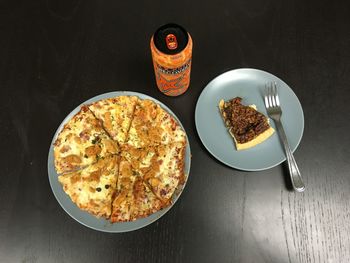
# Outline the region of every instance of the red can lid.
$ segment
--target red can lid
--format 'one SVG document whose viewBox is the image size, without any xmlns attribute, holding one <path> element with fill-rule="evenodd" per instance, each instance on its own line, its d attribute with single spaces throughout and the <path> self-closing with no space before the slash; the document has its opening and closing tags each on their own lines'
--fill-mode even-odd
<svg viewBox="0 0 350 263">
<path fill-rule="evenodd" d="M 164 25 L 157 29 L 153 37 L 156 48 L 163 53 L 171 55 L 176 54 L 182 51 L 187 46 L 188 40 L 188 34 L 186 30 L 182 27 L 179 25 L 173 23 L 169 23 L 169 24 Z"/>
</svg>

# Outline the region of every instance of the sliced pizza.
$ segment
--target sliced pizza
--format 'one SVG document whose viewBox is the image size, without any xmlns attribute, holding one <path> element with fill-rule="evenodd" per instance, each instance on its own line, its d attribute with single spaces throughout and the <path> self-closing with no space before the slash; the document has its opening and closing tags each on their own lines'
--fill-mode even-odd
<svg viewBox="0 0 350 263">
<path fill-rule="evenodd" d="M 140 174 L 132 165 L 128 160 L 122 158 L 119 168 L 119 175 L 118 179 L 116 196 L 112 204 L 113 211 L 111 217 L 111 222 L 122 222 L 133 221 L 139 218 L 147 217 L 165 207 L 167 204 L 158 199 L 143 180 Z"/>
<path fill-rule="evenodd" d="M 112 98 L 100 100 L 88 106 L 96 117 L 101 120 L 105 129 L 114 140 L 121 144 L 125 142 L 130 126 L 136 104 L 139 99 L 135 96 L 121 96 Z"/>
<path fill-rule="evenodd" d="M 100 100 L 88 106 L 83 106 L 79 112 L 71 119 L 67 123 L 59 134 L 54 144 L 54 155 L 56 171 L 60 174 L 58 179 L 66 193 L 79 208 L 98 217 L 108 218 L 112 222 L 127 222 L 148 216 L 170 205 L 175 192 L 185 183 L 184 164 L 186 141 L 185 133 L 177 121 L 165 110 L 152 100 L 142 100 L 132 96 L 120 96 L 115 98 Z"/>
<path fill-rule="evenodd" d="M 161 145 L 156 147 L 156 154 L 152 157 L 150 169 L 144 173 L 143 177 L 146 182 L 150 185 L 151 189 L 157 196 L 165 202 L 171 202 L 171 199 L 175 192 L 177 188 L 185 183 L 186 178 L 184 172 L 184 168 L 185 146 L 187 146 L 183 143 L 174 143 L 166 145 Z"/>
<path fill-rule="evenodd" d="M 155 122 L 155 126 L 156 126 L 160 127 L 161 133 L 161 144 L 180 143 L 186 143 L 186 135 L 184 131 L 175 118 L 168 113 L 167 111 L 160 107 L 160 109 L 157 115 Z"/>
<path fill-rule="evenodd" d="M 100 160 L 96 163 L 91 165 L 84 169 L 70 173 L 64 174 L 58 177 L 59 182 L 63 185 L 63 189 L 71 199 L 79 208 L 92 214 L 98 217 L 102 217 L 109 218 L 111 214 L 112 200 L 116 187 L 118 172 L 118 163 L 119 157 L 115 156 L 110 156 Z"/>
<path fill-rule="evenodd" d="M 156 196 L 150 189 L 148 185 L 140 178 L 137 178 L 137 179 L 134 184 L 134 188 L 133 192 L 134 200 L 133 207 L 131 215 L 132 220 L 135 220 L 139 218 L 143 218 L 148 216 L 168 206 L 170 203 L 163 202 L 159 199 Z"/>
<path fill-rule="evenodd" d="M 224 122 L 227 127 L 230 134 L 233 137 L 237 150 L 241 150 L 250 148 L 257 145 L 261 143 L 267 139 L 274 133 L 274 129 L 270 126 L 268 118 L 257 110 L 255 105 L 246 106 L 241 104 L 242 98 L 237 97 L 227 101 L 221 100 L 219 103 L 219 108 Z"/>
<path fill-rule="evenodd" d="M 171 144 L 155 146 L 140 149 L 132 147 L 124 148 L 121 154 L 127 160 L 128 160 L 132 167 L 145 181 L 150 187 L 153 192 L 164 202 L 171 202 L 171 199 L 176 189 L 185 182 L 184 166 L 185 144 L 183 143 L 171 143 Z"/>
<path fill-rule="evenodd" d="M 163 144 L 167 144 L 175 142 L 186 142 L 186 137 L 185 133 L 181 127 L 175 119 L 167 112 L 160 106 L 151 100 L 141 100 L 136 106 L 133 119 L 131 125 L 128 135 L 127 144 L 132 147 L 139 148 L 151 146 L 155 146 Z"/>
<path fill-rule="evenodd" d="M 96 118 L 87 106 L 83 106 L 77 114 L 65 124 L 62 130 L 59 134 L 54 144 L 55 168 L 59 174 L 72 171 L 94 163 L 101 158 L 118 153 L 118 144 L 112 140 L 103 128 L 100 121 Z"/>
</svg>

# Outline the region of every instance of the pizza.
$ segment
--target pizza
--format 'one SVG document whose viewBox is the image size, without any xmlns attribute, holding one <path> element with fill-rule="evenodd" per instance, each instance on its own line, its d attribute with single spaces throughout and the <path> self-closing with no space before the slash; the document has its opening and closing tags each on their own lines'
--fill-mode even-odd
<svg viewBox="0 0 350 263">
<path fill-rule="evenodd" d="M 112 198 L 115 192 L 118 173 L 118 156 L 111 156 L 100 160 L 93 164 L 81 170 L 61 175 L 58 178 L 59 182 L 63 185 L 63 189 L 75 204 L 81 209 L 99 217 L 104 217 L 109 218 L 111 214 L 111 208 Z"/>
<path fill-rule="evenodd" d="M 151 100 L 144 100 L 136 105 L 133 121 L 132 119 L 131 125 L 126 143 L 130 146 L 137 148 L 141 148 L 145 147 L 162 145 L 167 144 L 174 142 L 186 142 L 186 137 L 185 133 L 174 118 L 167 112 L 157 104 Z"/>
<path fill-rule="evenodd" d="M 274 129 L 270 126 L 268 118 L 262 113 L 258 112 L 255 105 L 246 106 L 241 104 L 242 98 L 237 97 L 227 101 L 221 100 L 219 103 L 219 108 L 224 122 L 227 127 L 230 134 L 234 140 L 237 150 L 241 150 L 250 148 L 259 144 L 263 142 L 267 139 L 274 133 Z"/>
<path fill-rule="evenodd" d="M 62 130 L 59 134 L 54 144 L 55 168 L 59 174 L 63 173 L 87 166 L 106 156 L 118 153 L 118 144 L 112 140 L 105 130 L 103 128 L 101 123 L 92 113 L 87 106 L 83 106 L 79 112 L 65 124 Z"/>
<path fill-rule="evenodd" d="M 89 104 L 89 108 L 99 120 L 101 120 L 105 129 L 111 137 L 111 138 L 119 143 L 124 143 L 126 139 L 127 134 L 129 130 L 135 107 L 138 100 L 137 96 L 119 96 L 119 97 L 100 100 L 90 105 Z"/>
<path fill-rule="evenodd" d="M 157 211 L 166 206 L 166 204 L 156 197 L 156 196 L 142 178 L 140 174 L 127 159 L 122 159 L 120 163 L 120 167 L 117 186 L 116 196 L 112 203 L 113 211 L 111 218 L 111 222 L 121 222 L 132 221 L 138 218 L 145 217 Z"/>
<path fill-rule="evenodd" d="M 174 193 L 178 184 L 182 185 L 185 179 L 183 171 L 184 167 L 185 147 L 184 143 L 174 143 L 166 145 L 162 145 L 156 148 L 156 153 L 153 157 L 151 161 L 151 168 L 145 172 L 143 177 L 152 188 L 157 197 L 166 202 L 170 201 L 170 200 Z"/>
<path fill-rule="evenodd" d="M 187 140 L 184 130 L 174 117 L 154 101 L 133 96 L 120 96 L 97 101 L 89 105 L 82 106 L 80 111 L 64 125 L 54 144 L 54 159 L 56 171 L 59 175 L 57 180 L 62 184 L 63 189 L 70 198 L 79 208 L 96 216 L 108 219 L 112 223 L 133 221 L 150 215 L 170 205 L 178 190 L 181 190 L 186 180 L 184 169 Z"/>
<path fill-rule="evenodd" d="M 140 149 L 138 148 L 128 146 L 126 150 L 122 152 L 122 156 L 131 163 L 134 172 L 141 176 L 146 183 L 152 188 L 157 197 L 165 203 L 169 202 L 175 190 L 177 185 L 184 183 L 184 174 L 183 172 L 184 164 L 185 144 L 178 142 L 169 144 L 150 147 Z"/>
</svg>

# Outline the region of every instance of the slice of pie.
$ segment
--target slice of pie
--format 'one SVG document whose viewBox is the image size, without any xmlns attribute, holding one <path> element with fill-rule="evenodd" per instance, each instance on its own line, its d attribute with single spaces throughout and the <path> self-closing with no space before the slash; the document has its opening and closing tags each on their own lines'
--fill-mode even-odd
<svg viewBox="0 0 350 263">
<path fill-rule="evenodd" d="M 79 208 L 92 214 L 98 217 L 102 217 L 109 218 L 111 214 L 111 210 L 112 198 L 116 187 L 118 172 L 118 163 L 119 157 L 111 156 L 100 160 L 96 163 L 84 169 L 70 173 L 65 174 L 58 177 L 59 182 L 63 185 L 63 189 L 71 199 Z"/>
<path fill-rule="evenodd" d="M 101 158 L 118 153 L 118 144 L 112 140 L 103 128 L 101 123 L 92 113 L 87 106 L 83 106 L 79 112 L 71 119 L 67 122 L 55 141 L 54 146 L 55 167 L 58 174 L 72 171 L 86 166 L 96 162 Z"/>
<path fill-rule="evenodd" d="M 138 100 L 137 96 L 120 96 L 118 97 L 101 100 L 89 105 L 89 109 L 93 112 L 96 117 L 102 121 L 104 127 L 111 137 L 115 140 L 120 144 L 125 142 L 130 126 L 131 122 L 134 112 L 135 106 Z"/>
<path fill-rule="evenodd" d="M 274 129 L 270 126 L 268 118 L 264 115 L 256 110 L 256 106 L 254 105 L 246 106 L 241 104 L 242 98 L 237 97 L 227 101 L 221 100 L 219 103 L 219 108 L 224 121 L 229 131 L 235 142 L 237 150 L 241 150 L 250 148 L 257 145 L 261 143 L 267 139 L 274 133 Z"/>
</svg>

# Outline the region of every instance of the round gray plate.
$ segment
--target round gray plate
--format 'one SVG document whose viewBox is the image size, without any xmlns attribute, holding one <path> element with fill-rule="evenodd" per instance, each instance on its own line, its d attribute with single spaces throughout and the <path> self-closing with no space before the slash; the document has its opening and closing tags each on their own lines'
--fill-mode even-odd
<svg viewBox="0 0 350 263">
<path fill-rule="evenodd" d="M 195 122 L 198 134 L 203 144 L 212 155 L 220 161 L 229 166 L 237 169 L 249 171 L 257 171 L 271 168 L 281 163 L 286 160 L 285 154 L 276 132 L 268 139 L 264 142 L 250 149 L 239 151 L 236 150 L 233 139 L 229 134 L 225 126 L 219 111 L 218 104 L 221 99 L 228 100 L 237 96 L 242 98 L 242 104 L 247 105 L 255 104 L 260 112 L 267 115 L 264 103 L 263 96 L 265 88 L 265 84 L 273 81 L 277 83 L 282 110 L 282 121 L 292 152 L 296 149 L 299 144 L 303 134 L 304 124 L 304 119 L 302 107 L 296 95 L 288 85 L 276 76 L 261 70 L 246 68 L 248 69 L 238 69 L 229 71 L 220 75 L 210 82 L 202 92 L 197 102 L 195 113 Z M 270 120 L 271 126 L 275 128 L 274 121 Z"/>
<path fill-rule="evenodd" d="M 53 192 L 57 200 L 64 210 L 73 218 L 80 223 L 90 228 L 101 231 L 108 232 L 126 232 L 135 230 L 146 226 L 157 220 L 167 212 L 175 203 L 179 197 L 186 183 L 183 186 L 173 197 L 173 204 L 170 206 L 151 215 L 146 218 L 139 219 L 135 221 L 131 222 L 116 223 L 112 224 L 107 220 L 101 218 L 97 218 L 81 210 L 73 203 L 69 197 L 63 190 L 62 186 L 58 181 L 58 175 L 55 170 L 54 163 L 53 145 L 59 133 L 62 129 L 65 123 L 73 117 L 80 109 L 83 104 L 89 104 L 102 99 L 124 95 L 132 95 L 137 96 L 142 99 L 149 99 L 154 101 L 160 105 L 176 119 L 183 129 L 184 129 L 181 123 L 177 117 L 169 108 L 159 101 L 147 95 L 135 92 L 123 91 L 117 91 L 115 92 L 106 93 L 92 98 L 84 102 L 73 110 L 63 121 L 57 130 L 52 140 L 49 151 L 48 160 L 48 171 L 49 181 Z M 191 157 L 190 147 L 187 135 L 186 134 L 187 142 L 185 157 L 185 174 L 188 178 L 190 170 Z"/>
</svg>

